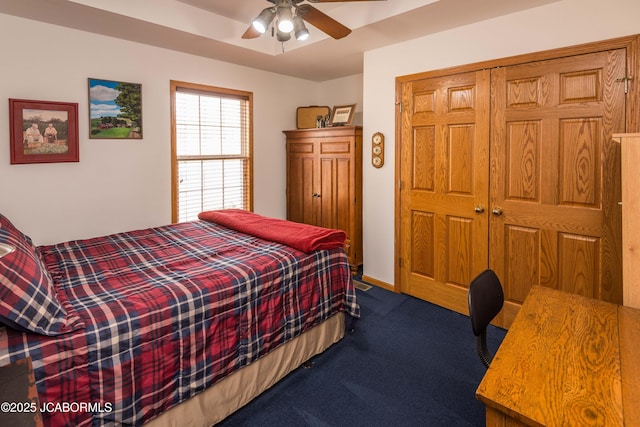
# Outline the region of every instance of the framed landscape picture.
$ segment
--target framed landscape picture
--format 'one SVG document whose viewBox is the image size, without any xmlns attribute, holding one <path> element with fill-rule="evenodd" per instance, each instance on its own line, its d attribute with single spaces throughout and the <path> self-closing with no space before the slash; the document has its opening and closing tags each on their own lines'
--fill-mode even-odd
<svg viewBox="0 0 640 427">
<path fill-rule="evenodd" d="M 142 109 L 141 84 L 131 83 L 89 78 L 89 82 L 90 133 L 89 138 L 94 139 L 139 139 L 143 138 L 142 125 Z"/>
<path fill-rule="evenodd" d="M 65 162 L 79 162 L 78 122 L 78 104 L 74 103 L 13 99 L 9 99 L 10 127 L 10 164 L 17 164 Z"/>
</svg>

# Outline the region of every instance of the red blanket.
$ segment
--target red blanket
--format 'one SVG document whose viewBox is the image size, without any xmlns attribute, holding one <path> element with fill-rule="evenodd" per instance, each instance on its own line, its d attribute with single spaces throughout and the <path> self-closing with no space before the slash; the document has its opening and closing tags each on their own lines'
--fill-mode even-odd
<svg viewBox="0 0 640 427">
<path fill-rule="evenodd" d="M 290 221 L 262 216 L 251 212 L 238 209 L 225 209 L 227 210 L 206 211 L 199 214 L 199 219 L 219 224 L 232 229 L 264 239 L 284 244 L 305 252 L 311 252 L 315 250 L 330 249 L 344 246 L 346 235 L 344 231 L 319 227 Z"/>
</svg>

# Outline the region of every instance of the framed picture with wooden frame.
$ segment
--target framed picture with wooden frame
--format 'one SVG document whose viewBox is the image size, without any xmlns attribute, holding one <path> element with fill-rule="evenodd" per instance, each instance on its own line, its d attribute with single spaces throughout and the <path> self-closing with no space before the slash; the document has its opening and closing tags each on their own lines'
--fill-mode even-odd
<svg viewBox="0 0 640 427">
<path fill-rule="evenodd" d="M 141 83 L 135 83 L 89 78 L 88 83 L 90 109 L 89 118 L 89 139 L 142 139 L 143 135 L 142 128 L 142 87 Z"/>
<path fill-rule="evenodd" d="M 78 115 L 78 104 L 76 103 L 13 99 L 9 99 L 10 129 L 10 164 L 19 164 L 67 162 L 79 162 Z"/>
<path fill-rule="evenodd" d="M 351 124 L 354 116 L 356 104 L 340 106 L 334 106 L 332 112 L 330 122 L 330 126 L 342 126 Z"/>
</svg>

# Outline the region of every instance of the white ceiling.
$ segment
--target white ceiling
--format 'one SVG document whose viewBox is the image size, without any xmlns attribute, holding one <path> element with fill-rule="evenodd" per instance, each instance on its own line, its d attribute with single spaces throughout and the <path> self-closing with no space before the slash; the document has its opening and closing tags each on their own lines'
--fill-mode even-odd
<svg viewBox="0 0 640 427">
<path fill-rule="evenodd" d="M 349 36 L 339 40 L 334 40 L 308 24 L 311 37 L 306 41 L 300 42 L 293 39 L 283 44 L 266 34 L 256 39 L 243 40 L 241 36 L 261 10 L 271 5 L 267 0 L 1 0 L 0 13 L 17 16 L 165 48 L 315 81 L 324 81 L 361 73 L 363 68 L 363 52 L 453 28 L 539 6 L 560 0 L 406 0 L 360 1 L 314 4 L 314 6 L 353 30 Z"/>
</svg>

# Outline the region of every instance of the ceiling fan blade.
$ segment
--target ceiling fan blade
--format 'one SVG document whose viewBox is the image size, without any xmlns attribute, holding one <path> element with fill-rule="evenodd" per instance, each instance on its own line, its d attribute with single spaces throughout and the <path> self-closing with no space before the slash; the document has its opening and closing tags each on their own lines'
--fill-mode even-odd
<svg viewBox="0 0 640 427">
<path fill-rule="evenodd" d="M 243 39 L 251 39 L 256 38 L 261 36 L 262 34 L 257 31 L 253 26 L 254 25 L 250 25 L 242 36 Z"/>
<path fill-rule="evenodd" d="M 347 36 L 351 33 L 351 29 L 350 29 L 332 18 L 309 4 L 304 4 L 297 7 L 297 13 L 306 21 L 335 39 L 340 39 Z"/>
</svg>

